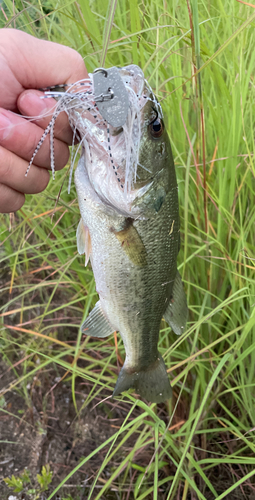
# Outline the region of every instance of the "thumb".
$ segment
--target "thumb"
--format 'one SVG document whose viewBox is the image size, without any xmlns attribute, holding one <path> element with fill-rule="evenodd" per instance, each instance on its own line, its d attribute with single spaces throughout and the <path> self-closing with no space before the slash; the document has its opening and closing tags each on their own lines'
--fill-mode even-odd
<svg viewBox="0 0 255 500">
<path fill-rule="evenodd" d="M 63 83 L 72 83 L 81 79 L 87 78 L 88 74 L 81 55 L 73 49 L 56 43 L 38 39 L 24 32 L 9 28 L 0 30 L 0 42 L 2 38 L 5 43 L 5 56 L 11 69 L 17 80 L 25 89 L 34 88 L 32 89 L 51 86 Z"/>
</svg>

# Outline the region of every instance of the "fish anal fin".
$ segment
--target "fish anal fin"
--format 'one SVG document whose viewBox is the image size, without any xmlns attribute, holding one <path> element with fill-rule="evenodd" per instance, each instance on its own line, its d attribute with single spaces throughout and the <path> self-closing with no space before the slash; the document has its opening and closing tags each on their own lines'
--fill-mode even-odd
<svg viewBox="0 0 255 500">
<path fill-rule="evenodd" d="M 124 229 L 120 231 L 114 231 L 114 233 L 119 242 L 120 242 L 121 246 L 127 255 L 131 262 L 138 266 L 142 267 L 147 265 L 147 253 L 143 242 L 137 230 L 133 225 L 132 219 L 126 219 L 126 225 Z"/>
<path fill-rule="evenodd" d="M 76 234 L 77 240 L 77 245 L 78 253 L 81 255 L 85 253 L 85 266 L 87 266 L 92 250 L 90 234 L 88 229 L 84 224 L 81 218 L 80 221 L 78 225 Z"/>
<path fill-rule="evenodd" d="M 164 362 L 161 356 L 158 353 L 158 359 L 152 364 L 147 367 L 146 370 L 134 371 L 130 372 L 124 365 L 120 372 L 113 394 L 114 397 L 125 391 L 133 387 L 140 396 L 151 402 L 158 403 L 163 402 L 172 397 L 172 391 Z"/>
<path fill-rule="evenodd" d="M 174 283 L 173 288 L 172 296 L 163 317 L 169 325 L 177 335 L 184 333 L 188 316 L 188 310 L 186 297 L 183 286 L 182 282 L 181 277 L 178 271 L 177 272 Z"/>
<path fill-rule="evenodd" d="M 108 337 L 110 335 L 115 331 L 111 325 L 102 309 L 101 304 L 99 300 L 84 322 L 81 327 L 82 332 L 89 336 L 100 338 Z"/>
</svg>

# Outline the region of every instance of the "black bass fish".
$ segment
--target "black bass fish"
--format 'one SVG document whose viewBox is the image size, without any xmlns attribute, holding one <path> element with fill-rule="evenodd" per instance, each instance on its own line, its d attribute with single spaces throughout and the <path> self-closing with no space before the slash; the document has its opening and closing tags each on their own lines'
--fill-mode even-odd
<svg viewBox="0 0 255 500">
<path fill-rule="evenodd" d="M 86 265 L 90 259 L 95 279 L 99 300 L 81 327 L 86 335 L 101 338 L 107 337 L 115 331 L 119 331 L 125 346 L 126 358 L 120 373 L 113 393 L 113 397 L 133 387 L 142 397 L 151 402 L 162 402 L 171 397 L 171 388 L 164 362 L 157 347 L 162 316 L 178 335 L 184 332 L 188 312 L 186 300 L 180 275 L 177 270 L 177 257 L 180 247 L 178 193 L 174 163 L 169 139 L 164 124 L 162 110 L 140 68 L 134 65 L 123 68 L 100 69 L 91 75 L 89 81 L 77 82 L 61 96 L 48 93 L 59 98 L 54 118 L 64 109 L 67 113 L 74 132 L 78 132 L 82 146 L 82 152 L 75 174 L 75 184 L 78 197 L 81 218 L 77 231 L 78 252 L 86 255 Z M 102 84 L 106 90 L 100 94 Z"/>
</svg>

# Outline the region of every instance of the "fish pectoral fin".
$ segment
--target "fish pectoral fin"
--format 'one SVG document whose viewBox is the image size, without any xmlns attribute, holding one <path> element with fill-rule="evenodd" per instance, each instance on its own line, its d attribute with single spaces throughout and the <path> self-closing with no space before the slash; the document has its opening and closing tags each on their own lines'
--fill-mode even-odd
<svg viewBox="0 0 255 500">
<path fill-rule="evenodd" d="M 144 370 L 130 372 L 124 365 L 120 372 L 113 394 L 114 397 L 125 391 L 133 387 L 140 396 L 151 402 L 158 403 L 163 402 L 172 397 L 172 392 L 165 364 L 160 354 L 158 352 L 158 359 Z"/>
<path fill-rule="evenodd" d="M 178 270 L 174 282 L 172 296 L 165 312 L 163 316 L 166 321 L 177 335 L 184 333 L 188 316 L 188 310 L 186 296 L 184 290 L 182 280 Z"/>
<path fill-rule="evenodd" d="M 131 223 L 131 219 L 127 219 L 127 223 L 125 228 L 120 231 L 113 231 L 116 237 L 120 243 L 123 250 L 124 250 L 131 262 L 138 266 L 142 267 L 147 265 L 147 253 L 143 242 L 137 230 L 133 225 L 133 220 Z"/>
<path fill-rule="evenodd" d="M 101 304 L 99 300 L 81 327 L 82 332 L 89 336 L 101 338 L 107 337 L 112 334 L 115 330 L 111 325 L 102 309 Z"/>
<path fill-rule="evenodd" d="M 88 229 L 84 224 L 81 218 L 80 221 L 78 225 L 76 234 L 77 240 L 77 249 L 79 254 L 81 255 L 85 253 L 85 266 L 87 266 L 92 250 L 90 234 Z"/>
</svg>

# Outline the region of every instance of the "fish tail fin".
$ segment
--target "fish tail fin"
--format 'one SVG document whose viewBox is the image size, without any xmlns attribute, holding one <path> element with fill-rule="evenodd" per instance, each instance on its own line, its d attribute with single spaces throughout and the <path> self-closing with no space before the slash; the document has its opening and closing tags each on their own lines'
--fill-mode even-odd
<svg viewBox="0 0 255 500">
<path fill-rule="evenodd" d="M 172 396 L 172 391 L 164 362 L 160 354 L 158 354 L 158 359 L 145 370 L 135 371 L 130 372 L 124 365 L 120 373 L 112 396 L 115 397 L 121 393 L 131 388 L 134 388 L 140 396 L 151 402 L 157 403 L 164 402 Z"/>
</svg>

